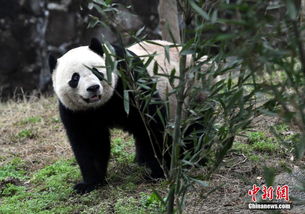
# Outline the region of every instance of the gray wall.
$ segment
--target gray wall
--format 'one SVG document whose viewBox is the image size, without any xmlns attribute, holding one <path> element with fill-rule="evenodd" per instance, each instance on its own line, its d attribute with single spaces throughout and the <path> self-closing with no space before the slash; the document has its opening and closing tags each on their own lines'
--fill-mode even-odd
<svg viewBox="0 0 305 214">
<path fill-rule="evenodd" d="M 60 56 L 69 49 L 81 45 L 86 45 L 92 37 L 101 38 L 101 34 L 106 39 L 115 44 L 118 40 L 118 35 L 110 28 L 106 28 L 99 26 L 93 29 L 88 29 L 88 14 L 100 15 L 82 6 L 87 5 L 86 1 L 76 0 L 0 0 L 0 99 L 4 100 L 8 97 L 15 96 L 21 92 L 32 93 L 43 91 L 48 91 L 50 88 L 50 76 L 47 61 L 49 52 L 56 56 Z M 151 1 L 147 0 L 147 4 L 143 4 L 144 1 L 121 1 L 117 0 L 116 2 L 123 2 L 129 4 L 134 3 L 135 7 L 127 10 L 121 7 L 119 12 L 113 18 L 113 29 L 119 30 L 125 44 L 130 43 L 130 38 L 128 38 L 128 32 L 135 31 L 148 22 L 148 27 L 156 28 L 155 24 L 152 24 L 147 21 L 147 17 L 156 16 L 157 0 Z M 140 10 L 143 6 L 148 8 L 144 10 Z"/>
</svg>

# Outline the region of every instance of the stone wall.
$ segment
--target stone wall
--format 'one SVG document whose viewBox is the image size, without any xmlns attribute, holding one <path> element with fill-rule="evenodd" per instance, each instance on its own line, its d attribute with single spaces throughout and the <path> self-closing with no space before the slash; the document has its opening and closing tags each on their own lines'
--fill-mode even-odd
<svg viewBox="0 0 305 214">
<path fill-rule="evenodd" d="M 46 19 L 48 12 L 44 10 L 46 6 L 44 2 L 39 0 L 35 1 L 34 0 L 24 1 L 12 1 L 0 0 L 0 79 L 0 89 L 4 95 L 16 93 L 16 88 L 22 87 L 24 91 L 34 89 L 39 81 L 39 74 L 42 67 L 42 58 L 41 51 L 45 44 L 42 39 L 44 36 L 44 32 L 47 24 Z"/>
<path fill-rule="evenodd" d="M 16 95 L 48 91 L 50 88 L 50 76 L 47 62 L 48 54 L 51 53 L 56 56 L 60 56 L 69 49 L 81 45 L 86 45 L 92 37 L 101 38 L 101 34 L 106 39 L 114 43 L 118 41 L 118 35 L 110 28 L 99 26 L 93 29 L 88 29 L 88 13 L 100 16 L 96 11 L 90 11 L 86 6 L 88 1 L 74 0 L 0 0 L 0 100 Z M 135 3 L 135 7 L 128 9 L 121 7 L 115 15 L 112 27 L 117 28 L 124 36 L 124 32 L 133 31 L 141 28 L 146 22 L 155 28 L 155 24 L 152 24 L 147 21 L 147 17 L 155 17 L 152 21 L 156 21 L 156 11 L 158 0 L 146 1 L 150 3 L 145 4 L 141 1 L 120 1 L 118 0 L 113 2 L 130 4 Z M 146 9 L 144 13 L 140 8 L 144 6 L 149 7 L 153 6 L 154 10 Z M 122 42 L 129 43 L 128 38 Z"/>
</svg>

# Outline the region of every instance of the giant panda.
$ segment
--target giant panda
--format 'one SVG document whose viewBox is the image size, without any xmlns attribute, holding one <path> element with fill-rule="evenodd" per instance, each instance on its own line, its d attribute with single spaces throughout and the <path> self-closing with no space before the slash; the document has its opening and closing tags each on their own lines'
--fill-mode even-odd
<svg viewBox="0 0 305 214">
<path fill-rule="evenodd" d="M 126 49 L 114 46 L 115 54 L 118 65 L 118 71 L 127 75 L 139 76 L 136 69 L 128 69 L 127 56 L 134 56 L 132 62 L 143 68 L 147 75 L 155 78 L 155 92 L 151 93 L 155 100 L 167 101 L 170 111 L 160 102 L 153 102 L 148 105 L 147 112 L 152 117 L 146 125 L 143 121 L 143 116 L 135 106 L 131 105 L 128 113 L 124 107 L 124 90 L 128 92 L 128 86 L 122 82 L 122 76 L 117 72 L 112 72 L 110 79 L 106 72 L 105 47 L 96 39 L 92 39 L 89 46 L 83 46 L 72 49 L 57 59 L 50 54 L 49 61 L 54 91 L 59 101 L 59 113 L 74 154 L 81 171 L 83 181 L 74 186 L 76 193 L 85 193 L 91 191 L 104 183 L 110 154 L 110 128 L 120 128 L 132 134 L 135 140 L 136 154 L 136 159 L 139 164 L 147 166 L 151 169 L 151 178 L 160 178 L 164 176 L 163 166 L 168 167 L 170 158 L 164 144 L 164 134 L 165 128 L 164 121 L 155 113 L 157 112 L 169 120 L 174 120 L 176 100 L 175 96 L 166 96 L 171 93 L 172 87 L 167 78 L 162 75 L 158 76 L 153 72 L 156 64 L 159 68 L 158 73 L 169 73 L 175 68 L 177 77 L 179 73 L 179 48 L 169 48 L 170 60 L 165 56 L 164 46 L 168 46 L 172 44 L 164 41 L 144 42 L 137 43 Z M 155 54 L 154 59 L 148 66 L 144 66 L 148 59 L 147 54 Z M 131 92 L 130 99 L 138 99 Z M 146 132 L 149 127 L 150 133 Z"/>
</svg>

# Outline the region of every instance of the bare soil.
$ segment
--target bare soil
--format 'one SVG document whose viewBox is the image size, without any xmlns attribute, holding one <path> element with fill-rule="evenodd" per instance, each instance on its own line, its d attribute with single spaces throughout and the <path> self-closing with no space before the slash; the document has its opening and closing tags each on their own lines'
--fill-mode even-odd
<svg viewBox="0 0 305 214">
<path fill-rule="evenodd" d="M 28 173 L 33 172 L 58 160 L 64 157 L 73 157 L 72 153 L 57 112 L 57 100 L 53 97 L 42 97 L 16 102 L 10 101 L 6 103 L 0 103 L 0 166 L 4 165 L 14 158 L 18 157 L 25 161 Z M 241 152 L 232 150 L 227 156 L 221 166 L 213 175 L 209 181 L 209 187 L 202 187 L 198 186 L 191 188 L 187 195 L 185 213 L 265 213 L 261 211 L 248 210 L 248 203 L 252 201 L 248 193 L 254 183 L 260 185 L 266 184 L 263 178 L 263 166 L 270 166 L 281 169 L 281 162 L 285 162 L 287 167 L 304 166 L 304 161 L 294 162 L 291 161 L 292 154 L 287 151 L 287 155 L 278 156 L 275 154 L 263 155 L 262 161 L 258 162 L 254 162 Z M 267 136 L 273 137 L 268 127 L 272 126 L 280 121 L 276 118 L 263 116 L 256 119 L 253 124 L 253 130 L 260 130 L 265 132 Z M 116 166 L 116 163 L 110 163 L 111 171 L 120 170 L 126 170 L 127 175 L 133 173 L 132 166 L 128 165 L 123 166 Z M 137 198 L 137 194 L 152 184 L 139 181 L 137 190 L 130 194 Z M 289 211 L 282 211 L 278 213 L 305 213 L 300 205 L 294 205 L 293 209 Z M 109 187 L 101 191 L 110 191 L 117 183 L 124 182 L 124 178 L 109 181 Z M 247 141 L 246 137 L 240 137 L 236 139 L 240 142 Z M 128 138 L 127 134 L 123 134 L 122 138 Z M 160 192 L 166 193 L 166 188 Z M 204 170 L 198 173 L 206 173 Z"/>
</svg>

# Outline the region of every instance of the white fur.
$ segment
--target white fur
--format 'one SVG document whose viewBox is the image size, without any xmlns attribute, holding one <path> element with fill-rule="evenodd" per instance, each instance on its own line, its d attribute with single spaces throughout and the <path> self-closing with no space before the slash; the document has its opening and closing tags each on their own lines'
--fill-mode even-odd
<svg viewBox="0 0 305 214">
<path fill-rule="evenodd" d="M 116 83 L 118 78 L 116 74 L 112 73 L 112 81 L 110 84 L 105 81 L 101 81 L 86 67 L 92 68 L 94 67 L 104 74 L 105 78 L 107 77 L 104 59 L 102 57 L 90 50 L 88 46 L 83 46 L 71 50 L 58 59 L 56 67 L 52 75 L 53 84 L 54 90 L 59 99 L 63 104 L 67 108 L 74 111 L 85 110 L 91 108 L 95 108 L 100 106 L 106 103 L 110 99 L 114 92 L 114 88 L 116 87 Z M 89 99 L 91 95 L 86 89 L 91 86 L 96 84 L 100 86 L 99 90 L 97 95 L 101 95 L 101 99 L 95 102 L 91 103 L 87 103 L 84 99 Z M 77 73 L 81 76 L 77 88 L 71 88 L 68 83 L 71 79 L 73 73 Z"/>
<path fill-rule="evenodd" d="M 112 81 L 110 86 L 106 81 L 99 82 L 98 78 L 85 66 L 96 68 L 106 76 L 105 61 L 102 57 L 92 51 L 87 46 L 83 46 L 71 50 L 58 59 L 57 65 L 52 76 L 54 90 L 61 102 L 68 108 L 75 111 L 98 107 L 106 103 L 112 96 L 114 92 L 118 78 L 117 74 L 112 73 Z M 169 100 L 169 119 L 172 120 L 175 118 L 177 102 L 175 93 L 171 93 L 174 87 L 176 87 L 178 83 L 178 79 L 174 80 L 174 85 L 171 85 L 167 77 L 162 76 L 162 74 L 170 75 L 173 69 L 177 70 L 174 76 L 178 77 L 179 73 L 180 47 L 173 47 L 169 48 L 169 54 L 170 60 L 167 59 L 165 53 L 165 46 L 169 46 L 174 44 L 166 41 L 156 40 L 152 42 L 159 44 L 158 45 L 147 42 L 142 42 L 135 44 L 127 49 L 133 52 L 142 59 L 144 63 L 148 60 L 147 55 L 155 54 L 154 59 L 148 66 L 147 68 L 149 75 L 157 79 L 157 89 L 162 100 Z M 102 97 L 98 102 L 88 103 L 83 100 L 90 97 L 90 93 L 88 93 L 87 88 L 98 83 L 100 87 L 99 93 Z M 80 73 L 80 80 L 77 88 L 71 88 L 68 84 L 74 72 Z M 158 73 L 156 76 L 153 72 L 154 65 L 156 62 L 158 66 Z M 191 57 L 187 56 L 187 67 L 190 66 Z M 192 86 L 193 82 L 189 80 L 188 87 Z"/>
<path fill-rule="evenodd" d="M 166 41 L 156 40 L 152 42 L 158 44 L 154 44 L 147 42 L 142 42 L 135 44 L 128 48 L 128 50 L 132 51 L 144 61 L 144 63 L 149 59 L 147 55 L 155 54 L 154 59 L 147 67 L 150 76 L 157 78 L 157 89 L 162 100 L 164 101 L 168 99 L 169 101 L 169 113 L 170 111 L 169 119 L 172 120 L 174 119 L 176 112 L 177 101 L 175 93 L 171 94 L 173 88 L 170 83 L 168 77 L 162 76 L 161 75 L 165 74 L 169 76 L 174 68 L 176 72 L 174 76 L 179 77 L 179 69 L 180 53 L 181 47 L 173 47 L 169 48 L 169 61 L 166 57 L 165 50 L 165 46 L 173 45 L 174 44 Z M 158 73 L 156 76 L 153 72 L 155 61 L 158 66 Z M 178 78 L 174 82 L 174 87 L 178 86 Z M 188 56 L 187 61 L 187 67 L 189 64 L 190 58 Z"/>
</svg>

